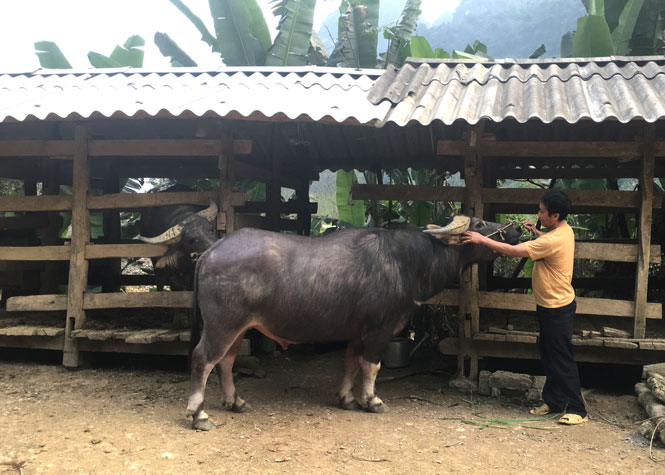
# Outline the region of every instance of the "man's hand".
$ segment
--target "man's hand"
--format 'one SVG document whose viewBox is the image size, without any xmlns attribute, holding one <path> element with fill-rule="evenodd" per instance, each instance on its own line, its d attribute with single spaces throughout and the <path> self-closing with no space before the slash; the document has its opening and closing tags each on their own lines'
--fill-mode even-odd
<svg viewBox="0 0 665 475">
<path fill-rule="evenodd" d="M 474 244 L 484 244 L 488 238 L 482 234 L 472 231 L 466 231 L 460 236 L 460 240 L 464 245 L 469 243 Z"/>
<path fill-rule="evenodd" d="M 522 226 L 529 231 L 537 236 L 541 236 L 542 232 L 536 228 L 536 224 L 533 222 L 529 220 L 525 220 L 523 221 L 522 222 Z"/>
</svg>

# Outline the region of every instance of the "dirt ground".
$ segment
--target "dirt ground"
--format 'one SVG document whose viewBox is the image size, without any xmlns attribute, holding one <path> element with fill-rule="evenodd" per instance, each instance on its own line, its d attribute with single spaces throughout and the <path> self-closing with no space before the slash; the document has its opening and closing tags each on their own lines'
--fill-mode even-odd
<svg viewBox="0 0 665 475">
<path fill-rule="evenodd" d="M 237 415 L 226 411 L 220 405 L 220 389 L 214 377 L 209 380 L 206 409 L 218 427 L 212 432 L 194 432 L 184 417 L 188 385 L 184 364 L 170 369 L 165 359 L 160 368 L 118 362 L 72 371 L 55 364 L 0 359 L 0 473 L 263 473 L 549 473 L 560 474 L 665 473 L 665 462 L 652 461 L 648 442 L 636 433 L 636 422 L 646 417 L 632 395 L 593 390 L 585 395 L 594 419 L 579 427 L 561 427 L 552 419 L 539 418 L 534 422 L 518 420 L 529 417 L 526 406 L 504 398 L 479 398 L 448 389 L 448 376 L 441 372 L 429 372 L 398 378 L 423 369 L 421 364 L 398 370 L 382 369 L 377 392 L 391 408 L 382 415 L 338 410 L 335 395 L 341 379 L 344 353 L 337 351 L 322 354 L 288 353 L 260 358 L 266 378 L 240 377 L 237 388 L 252 407 L 252 412 Z M 665 460 L 665 449 L 653 447 L 653 459 Z M 429 368 L 440 363 L 428 357 Z"/>
</svg>

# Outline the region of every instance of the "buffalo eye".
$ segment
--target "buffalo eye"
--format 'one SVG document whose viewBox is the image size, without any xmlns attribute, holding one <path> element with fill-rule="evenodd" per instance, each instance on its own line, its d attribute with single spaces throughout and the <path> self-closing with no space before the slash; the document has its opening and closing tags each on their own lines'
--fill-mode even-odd
<svg viewBox="0 0 665 475">
<path fill-rule="evenodd" d="M 484 227 L 484 222 L 480 221 L 476 223 L 475 226 L 476 229 L 480 229 Z"/>
</svg>

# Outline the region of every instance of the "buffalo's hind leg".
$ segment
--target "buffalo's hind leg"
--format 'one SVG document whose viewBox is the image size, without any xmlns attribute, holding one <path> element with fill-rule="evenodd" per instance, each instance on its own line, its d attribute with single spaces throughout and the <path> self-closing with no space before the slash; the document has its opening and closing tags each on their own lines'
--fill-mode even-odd
<svg viewBox="0 0 665 475">
<path fill-rule="evenodd" d="M 242 344 L 244 334 L 242 332 L 234 342 L 220 362 L 216 366 L 219 380 L 223 395 L 222 402 L 224 406 L 229 408 L 234 412 L 245 412 L 250 410 L 250 406 L 242 399 L 238 396 L 233 379 L 232 371 L 235 359 Z"/>
<path fill-rule="evenodd" d="M 362 408 L 360 404 L 355 399 L 353 395 L 353 387 L 355 378 L 360 368 L 360 363 L 362 343 L 358 342 L 349 342 L 346 353 L 345 364 L 345 370 L 339 394 L 339 404 L 342 409 L 349 410 L 358 410 Z"/>
<path fill-rule="evenodd" d="M 388 411 L 388 406 L 375 394 L 375 384 L 376 378 L 381 366 L 380 361 L 381 352 L 391 335 L 375 335 L 372 337 L 367 337 L 364 343 L 363 353 L 359 363 L 363 373 L 363 382 L 362 389 L 361 404 L 366 407 L 369 412 L 378 413 L 383 413 Z"/>
<path fill-rule="evenodd" d="M 224 357 L 238 337 L 238 334 L 216 335 L 213 340 L 209 333 L 204 328 L 201 339 L 195 348 L 192 353 L 191 370 L 191 386 L 189 399 L 187 409 L 187 415 L 193 417 L 192 428 L 200 430 L 213 430 L 214 424 L 210 422 L 207 414 L 203 409 L 204 397 L 207 378 L 215 365 Z M 243 332 L 239 332 L 241 336 Z"/>
</svg>

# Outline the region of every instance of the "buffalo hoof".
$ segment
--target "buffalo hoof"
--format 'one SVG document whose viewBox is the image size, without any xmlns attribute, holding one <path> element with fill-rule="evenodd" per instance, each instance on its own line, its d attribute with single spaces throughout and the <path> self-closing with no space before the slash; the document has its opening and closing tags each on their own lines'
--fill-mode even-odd
<svg viewBox="0 0 665 475">
<path fill-rule="evenodd" d="M 354 399 L 348 402 L 344 402 L 343 398 L 339 398 L 339 405 L 342 409 L 347 410 L 354 411 L 358 411 L 362 410 L 362 406 Z"/>
<path fill-rule="evenodd" d="M 193 429 L 203 431 L 210 431 L 214 429 L 215 425 L 210 420 L 206 418 L 207 419 L 200 419 L 196 421 L 193 421 L 192 426 Z"/>
<path fill-rule="evenodd" d="M 373 404 L 372 403 L 368 404 L 367 409 L 368 412 L 377 413 L 383 413 L 388 412 L 389 409 L 387 405 L 382 402 Z"/>
<path fill-rule="evenodd" d="M 240 402 L 242 403 L 238 403 L 234 402 L 231 407 L 232 412 L 238 413 L 242 413 L 251 411 L 251 406 L 244 401 Z"/>
</svg>

